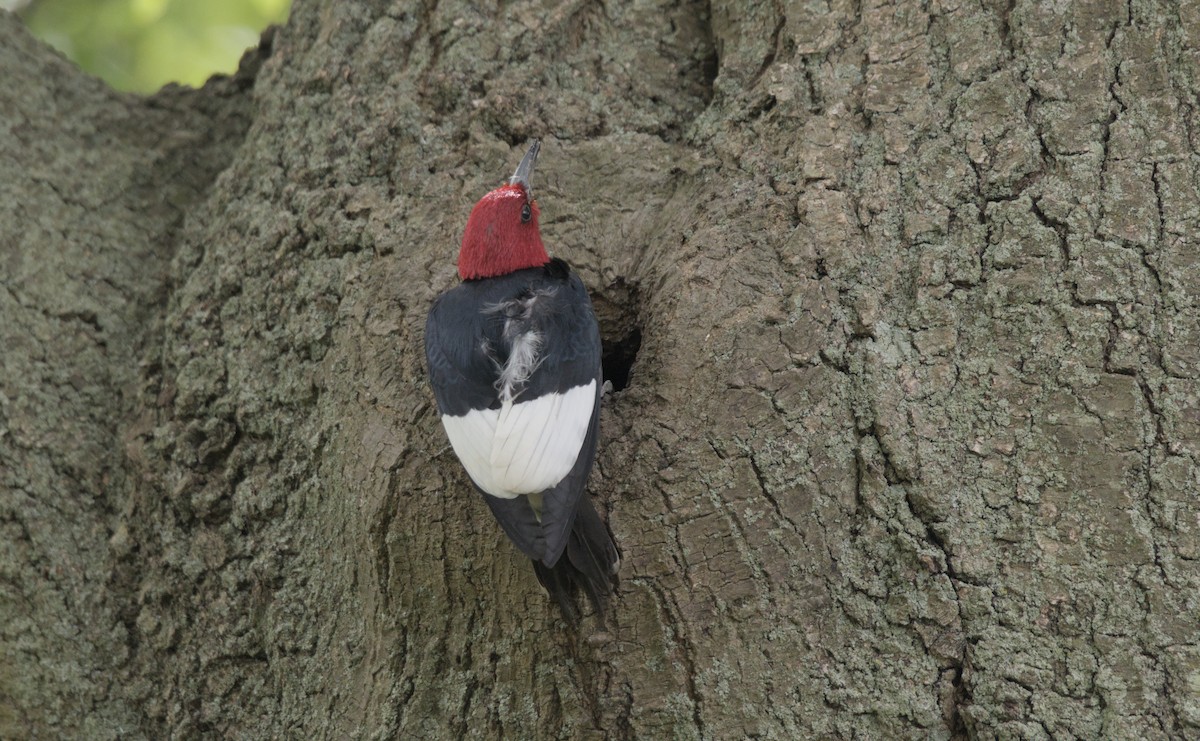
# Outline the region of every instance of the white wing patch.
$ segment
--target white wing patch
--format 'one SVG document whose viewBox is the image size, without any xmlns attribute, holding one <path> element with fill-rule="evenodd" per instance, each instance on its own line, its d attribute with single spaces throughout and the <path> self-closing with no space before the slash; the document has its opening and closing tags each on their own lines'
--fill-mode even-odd
<svg viewBox="0 0 1200 741">
<path fill-rule="evenodd" d="M 531 400 L 519 402 L 506 401 L 496 410 L 473 410 L 462 416 L 442 415 L 442 421 L 453 449 L 474 482 L 488 494 L 506 499 L 541 492 L 558 484 L 571 470 L 577 459 L 590 423 L 595 402 L 596 380 L 584 385 L 575 387 L 562 394 L 552 393 Z"/>
</svg>

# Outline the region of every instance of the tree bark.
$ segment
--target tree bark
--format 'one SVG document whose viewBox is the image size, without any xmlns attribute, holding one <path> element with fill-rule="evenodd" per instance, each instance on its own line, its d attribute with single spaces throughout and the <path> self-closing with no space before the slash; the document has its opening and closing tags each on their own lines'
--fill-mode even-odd
<svg viewBox="0 0 1200 741">
<path fill-rule="evenodd" d="M 235 76 L 142 98 L 114 93 L 30 39 L 10 15 L 0 16 L 0 738 L 346 737 L 357 738 L 1185 738 L 1200 735 L 1200 7 L 1190 3 L 848 2 L 414 3 L 296 1 L 288 26 L 266 34 Z M 474 201 L 509 174 L 528 138 L 545 140 L 535 182 L 547 246 L 578 269 L 595 300 L 616 390 L 605 399 L 593 492 L 624 556 L 607 632 L 593 618 L 570 630 L 471 489 L 442 434 L 423 369 L 422 322 L 435 295 L 453 284 L 459 232 Z"/>
</svg>

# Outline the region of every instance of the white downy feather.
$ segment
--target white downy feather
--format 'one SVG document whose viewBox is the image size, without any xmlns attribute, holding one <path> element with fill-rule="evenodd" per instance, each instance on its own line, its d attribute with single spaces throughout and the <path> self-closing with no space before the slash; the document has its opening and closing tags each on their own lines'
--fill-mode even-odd
<svg viewBox="0 0 1200 741">
<path fill-rule="evenodd" d="M 530 331 L 521 335 L 513 342 L 507 363 L 501 368 L 496 384 L 502 402 L 512 402 L 541 362 L 539 355 L 543 338 L 541 334 L 535 331 Z"/>
</svg>

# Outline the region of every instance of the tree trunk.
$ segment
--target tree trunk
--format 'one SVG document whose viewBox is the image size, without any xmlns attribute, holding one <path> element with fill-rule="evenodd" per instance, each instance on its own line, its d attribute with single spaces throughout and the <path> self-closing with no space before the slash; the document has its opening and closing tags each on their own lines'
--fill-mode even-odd
<svg viewBox="0 0 1200 741">
<path fill-rule="evenodd" d="M 1200 736 L 1200 8 L 1194 3 L 831 3 L 662 1 L 471 4 L 297 1 L 287 28 L 268 34 L 235 76 L 142 98 L 116 94 L 59 59 L 0 12 L 0 738 L 40 738 L 1179 738 Z M 422 326 L 433 297 L 453 284 L 460 231 L 475 200 L 509 174 L 529 137 L 545 140 L 535 182 L 547 246 L 581 273 L 600 314 L 610 380 L 591 489 L 624 556 L 607 632 L 591 618 L 570 630 L 470 487 L 442 434 L 423 369 Z"/>
</svg>

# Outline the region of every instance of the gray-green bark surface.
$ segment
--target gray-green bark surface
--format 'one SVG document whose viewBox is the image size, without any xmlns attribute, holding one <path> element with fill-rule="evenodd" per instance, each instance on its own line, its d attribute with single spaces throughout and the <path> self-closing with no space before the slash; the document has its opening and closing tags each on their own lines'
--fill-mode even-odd
<svg viewBox="0 0 1200 741">
<path fill-rule="evenodd" d="M 0 18 L 0 737 L 705 738 L 1186 738 L 1200 736 L 1200 9 L 1193 3 L 639 2 L 398 3 L 297 0 L 292 19 L 246 58 L 238 76 L 142 99 L 110 92 L 31 39 L 8 14 Z M 571 632 L 471 490 L 440 429 L 422 368 L 422 324 L 433 296 L 454 283 L 458 237 L 472 203 L 511 171 L 526 139 L 545 140 L 536 185 L 548 247 L 577 267 L 594 296 L 608 348 L 639 349 L 627 386 L 606 398 L 593 491 L 624 555 L 608 638 L 590 621 Z"/>
</svg>

